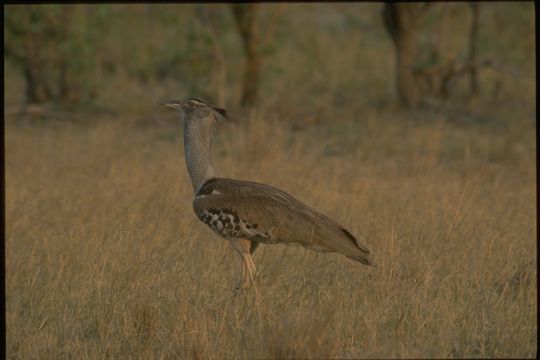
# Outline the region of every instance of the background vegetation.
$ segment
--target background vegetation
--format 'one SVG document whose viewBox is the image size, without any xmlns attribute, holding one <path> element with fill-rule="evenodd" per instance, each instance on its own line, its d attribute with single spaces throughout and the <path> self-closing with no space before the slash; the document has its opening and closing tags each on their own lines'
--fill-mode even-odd
<svg viewBox="0 0 540 360">
<path fill-rule="evenodd" d="M 5 7 L 5 111 L 7 358 L 184 358 L 535 357 L 537 345 L 536 199 L 535 136 L 536 127 L 534 22 L 533 3 L 480 3 L 478 10 L 475 65 L 488 58 L 490 66 L 475 66 L 478 89 L 472 95 L 470 81 L 471 8 L 470 4 L 435 4 L 422 10 L 414 29 L 418 50 L 412 64 L 420 96 L 414 106 L 402 98 L 396 78 L 396 44 L 385 25 L 382 4 L 268 4 L 236 9 L 228 5 L 14 5 Z M 233 251 L 195 218 L 191 208 L 192 192 L 183 162 L 181 127 L 175 114 L 154 106 L 157 100 L 200 96 L 228 109 L 233 119 L 216 138 L 214 162 L 220 175 L 268 183 L 283 189 L 365 236 L 379 267 L 368 269 L 337 255 L 319 253 L 283 246 L 260 246 L 254 257 L 261 274 L 261 299 L 258 303 L 250 292 L 235 296 L 231 289 L 241 264 Z M 447 95 L 424 86 L 429 73 L 441 80 L 451 72 Z M 258 79 L 255 98 L 244 95 L 255 73 Z M 259 67 L 247 71 L 251 53 Z"/>
</svg>

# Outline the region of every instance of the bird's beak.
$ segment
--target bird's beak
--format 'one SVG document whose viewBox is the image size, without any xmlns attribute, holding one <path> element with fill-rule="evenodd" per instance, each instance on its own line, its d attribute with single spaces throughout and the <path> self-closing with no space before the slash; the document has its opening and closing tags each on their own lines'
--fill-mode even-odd
<svg viewBox="0 0 540 360">
<path fill-rule="evenodd" d="M 165 101 L 160 101 L 156 104 L 160 105 L 165 106 L 172 108 L 176 110 L 181 110 L 182 106 L 180 102 L 176 100 L 167 100 Z"/>
</svg>

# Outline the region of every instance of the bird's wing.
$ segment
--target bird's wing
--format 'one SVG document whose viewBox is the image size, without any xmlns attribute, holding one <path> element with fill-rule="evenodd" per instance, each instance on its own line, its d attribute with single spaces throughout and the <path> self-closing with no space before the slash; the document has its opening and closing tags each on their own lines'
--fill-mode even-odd
<svg viewBox="0 0 540 360">
<path fill-rule="evenodd" d="M 211 178 L 200 189 L 193 203 L 194 210 L 198 218 L 220 235 L 226 237 L 237 237 L 265 243 L 295 243 L 317 251 L 332 252 L 337 252 L 368 265 L 373 265 L 368 248 L 362 244 L 348 231 L 334 221 L 297 200 L 283 191 L 268 185 L 253 182 L 221 178 Z"/>
</svg>

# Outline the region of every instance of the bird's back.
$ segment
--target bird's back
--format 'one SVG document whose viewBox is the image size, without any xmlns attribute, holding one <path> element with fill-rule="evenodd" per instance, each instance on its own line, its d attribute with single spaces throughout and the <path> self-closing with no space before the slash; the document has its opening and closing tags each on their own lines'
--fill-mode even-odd
<svg viewBox="0 0 540 360">
<path fill-rule="evenodd" d="M 298 244 L 317 251 L 332 252 L 337 252 L 368 265 L 373 265 L 367 247 L 362 244 L 348 231 L 333 220 L 309 207 L 283 191 L 271 186 L 254 182 L 222 178 L 212 178 L 205 182 L 198 192 L 193 204 L 196 215 L 222 237 L 237 237 L 265 243 L 281 243 Z"/>
</svg>

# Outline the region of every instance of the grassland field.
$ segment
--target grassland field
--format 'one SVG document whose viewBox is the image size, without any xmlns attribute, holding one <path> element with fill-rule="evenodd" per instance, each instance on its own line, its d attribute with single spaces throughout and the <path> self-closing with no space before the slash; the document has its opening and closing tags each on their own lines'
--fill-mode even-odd
<svg viewBox="0 0 540 360">
<path fill-rule="evenodd" d="M 370 269 L 337 254 L 324 254 L 284 245 L 261 245 L 253 255 L 260 275 L 260 299 L 249 291 L 237 295 L 232 289 L 240 272 L 240 260 L 232 248 L 197 219 L 192 210 L 193 193 L 183 159 L 182 127 L 177 115 L 154 105 L 156 100 L 194 96 L 176 79 L 152 80 L 140 85 L 120 70 L 115 77 L 104 79 L 94 108 L 47 108 L 43 111 L 22 113 L 10 110 L 24 103 L 24 87 L 15 67 L 5 63 L 5 219 L 7 354 L 9 359 L 62 359 L 413 358 L 535 358 L 537 351 L 536 95 L 533 4 L 485 3 L 481 17 L 482 51 L 492 51 L 501 62 L 520 69 L 516 77 L 481 71 L 479 97 L 468 104 L 464 80 L 447 103 L 418 110 L 403 110 L 395 105 L 393 48 L 379 20 L 380 5 L 285 4 L 275 34 L 276 48 L 264 58 L 260 103 L 250 112 L 237 108 L 242 60 L 231 50 L 224 93 L 232 121 L 220 127 L 214 142 L 213 160 L 217 175 L 273 184 L 338 221 L 354 234 L 364 238 L 378 266 Z M 112 7 L 118 11 L 118 30 L 105 40 L 118 50 L 110 56 L 151 56 L 142 46 L 157 44 L 160 32 L 141 31 L 158 25 L 135 5 Z M 466 18 L 447 39 L 459 52 L 468 28 Z M 233 27 L 222 37 L 240 49 Z M 136 40 L 133 53 L 127 52 L 122 36 Z M 139 26 L 130 25 L 130 15 L 142 13 Z M 173 14 L 188 18 L 187 5 Z M 349 27 L 338 25 L 348 15 Z"/>
<path fill-rule="evenodd" d="M 533 357 L 536 351 L 536 234 L 534 125 L 513 122 L 498 130 L 491 125 L 459 124 L 440 117 L 428 122 L 408 120 L 402 112 L 369 113 L 360 124 L 352 119 L 325 129 L 323 125 L 294 131 L 285 121 L 269 120 L 255 112 L 246 122 L 224 125 L 216 139 L 214 161 L 219 175 L 268 183 L 281 188 L 341 222 L 354 233 L 365 236 L 379 267 L 366 268 L 341 256 L 280 245 L 261 245 L 254 256 L 260 272 L 262 302 L 257 307 L 252 293 L 236 295 L 231 291 L 241 264 L 227 242 L 217 237 L 196 218 L 191 209 L 192 191 L 184 165 L 180 122 L 164 111 L 165 122 L 157 126 L 106 119 L 84 125 L 60 122 L 37 125 L 21 118 L 6 122 L 6 212 L 7 350 L 10 358 L 131 358 L 436 357 Z"/>
</svg>

